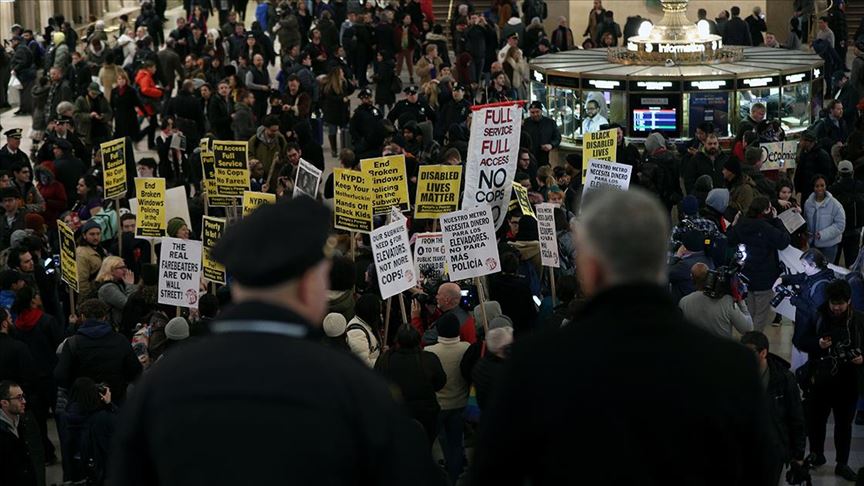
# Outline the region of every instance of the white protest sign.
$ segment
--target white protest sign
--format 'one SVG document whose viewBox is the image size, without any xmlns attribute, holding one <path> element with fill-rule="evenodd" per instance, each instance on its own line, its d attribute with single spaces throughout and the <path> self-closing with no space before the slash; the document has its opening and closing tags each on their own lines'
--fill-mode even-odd
<svg viewBox="0 0 864 486">
<path fill-rule="evenodd" d="M 167 237 L 162 239 L 159 268 L 158 303 L 173 306 L 193 308 L 198 309 L 198 298 L 200 283 L 202 245 L 201 241 L 187 240 Z"/>
<path fill-rule="evenodd" d="M 456 281 L 485 275 L 501 271 L 500 260 L 497 245 L 492 207 L 487 205 L 452 212 L 441 216 L 440 219 L 445 247 L 446 264 L 449 271 L 450 281 Z"/>
<path fill-rule="evenodd" d="M 554 212 L 557 205 L 550 203 L 543 203 L 536 206 L 535 211 L 537 220 L 539 240 L 541 249 L 541 261 L 543 266 L 557 268 L 560 266 Z"/>
<path fill-rule="evenodd" d="M 506 218 L 512 185 L 516 170 L 521 130 L 521 108 L 517 103 L 509 106 L 480 106 L 473 112 L 468 150 L 466 162 L 465 185 L 462 205 L 463 209 L 486 205 L 491 206 L 495 230 L 499 229 Z"/>
<path fill-rule="evenodd" d="M 800 212 L 797 212 L 793 209 L 789 209 L 784 211 L 777 215 L 778 219 L 780 219 L 789 233 L 793 233 L 800 227 L 806 223 L 805 219 L 801 216 Z"/>
<path fill-rule="evenodd" d="M 404 221 L 399 220 L 372 231 L 370 237 L 380 290 L 383 300 L 416 286 L 416 280 L 414 264 L 412 258 L 407 230 Z"/>
<path fill-rule="evenodd" d="M 445 273 L 445 251 L 442 233 L 421 233 L 415 235 L 414 250 L 414 260 L 417 274 L 419 279 L 436 280 L 443 280 Z"/>
<path fill-rule="evenodd" d="M 763 143 L 759 146 L 762 151 L 762 163 L 761 170 L 775 170 L 785 168 L 794 168 L 796 165 L 796 158 L 798 150 L 798 140 L 794 141 L 787 141 L 781 142 Z"/>
<path fill-rule="evenodd" d="M 584 185 L 583 194 L 595 189 L 608 188 L 623 190 L 628 190 L 630 182 L 632 170 L 632 166 L 618 163 L 594 159 L 590 159 L 589 163 L 585 186 Z"/>
<path fill-rule="evenodd" d="M 314 199 L 316 199 L 322 171 L 307 161 L 301 158 L 298 165 L 292 197 L 295 198 L 302 194 Z"/>
</svg>

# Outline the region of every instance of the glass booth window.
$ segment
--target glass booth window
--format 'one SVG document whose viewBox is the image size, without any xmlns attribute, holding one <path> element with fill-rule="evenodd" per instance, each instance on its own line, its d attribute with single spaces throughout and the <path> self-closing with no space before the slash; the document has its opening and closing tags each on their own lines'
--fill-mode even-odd
<svg viewBox="0 0 864 486">
<path fill-rule="evenodd" d="M 553 119 L 558 127 L 562 137 L 574 139 L 577 135 L 578 127 L 577 122 L 581 113 L 581 107 L 577 90 L 572 88 L 549 86 L 548 91 L 549 95 L 548 100 L 548 116 Z"/>
<path fill-rule="evenodd" d="M 805 82 L 782 87 L 781 119 L 782 123 L 790 129 L 805 128 L 810 124 L 811 103 L 810 82 Z"/>
<path fill-rule="evenodd" d="M 776 87 L 768 88 L 751 89 L 738 91 L 737 99 L 738 101 L 738 116 L 739 120 L 744 120 L 749 116 L 751 104 L 760 103 L 765 105 L 767 109 L 766 114 L 766 119 L 770 120 L 779 119 L 781 114 L 780 105 L 780 88 Z"/>
<path fill-rule="evenodd" d="M 546 105 L 547 97 L 547 88 L 545 82 L 538 82 L 537 80 L 531 79 L 529 87 L 529 102 L 539 101 Z"/>
<path fill-rule="evenodd" d="M 820 78 L 813 81 L 813 93 L 811 105 L 812 115 L 811 120 L 817 120 L 820 118 L 820 113 L 823 107 L 824 99 L 824 90 L 823 79 Z M 847 107 L 843 108 L 847 110 Z"/>
<path fill-rule="evenodd" d="M 624 92 L 618 91 L 586 91 L 584 94 L 585 100 L 582 113 L 582 118 L 578 120 L 578 128 L 580 137 L 585 133 L 599 130 L 601 125 L 609 123 L 619 123 L 624 125 L 626 121 L 626 114 L 624 96 Z"/>
</svg>

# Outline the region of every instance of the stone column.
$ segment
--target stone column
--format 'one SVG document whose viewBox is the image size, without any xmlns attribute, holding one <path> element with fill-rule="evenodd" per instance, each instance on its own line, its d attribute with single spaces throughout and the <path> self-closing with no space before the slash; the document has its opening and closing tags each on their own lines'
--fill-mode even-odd
<svg viewBox="0 0 864 486">
<path fill-rule="evenodd" d="M 0 38 L 5 39 L 11 36 L 10 30 L 12 25 L 15 23 L 14 7 L 14 3 L 0 0 Z"/>
</svg>

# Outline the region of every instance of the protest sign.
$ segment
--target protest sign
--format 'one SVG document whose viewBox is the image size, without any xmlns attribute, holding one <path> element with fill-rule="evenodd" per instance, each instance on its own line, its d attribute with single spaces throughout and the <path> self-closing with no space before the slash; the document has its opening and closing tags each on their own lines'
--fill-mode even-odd
<svg viewBox="0 0 864 486">
<path fill-rule="evenodd" d="M 583 184 L 585 184 L 590 160 L 599 160 L 612 161 L 616 160 L 617 144 L 617 128 L 586 133 L 583 138 L 582 177 Z"/>
<path fill-rule="evenodd" d="M 76 255 L 76 245 L 73 230 L 61 220 L 57 220 L 58 231 L 59 229 L 61 279 L 75 292 L 79 291 L 77 275 L 78 273 Z"/>
<path fill-rule="evenodd" d="M 292 197 L 295 198 L 302 194 L 314 199 L 316 199 L 322 171 L 307 161 L 301 158 L 298 165 Z"/>
<path fill-rule="evenodd" d="M 211 145 L 212 141 L 209 137 L 205 137 L 199 140 L 199 148 L 200 154 L 212 154 L 212 147 Z"/>
<path fill-rule="evenodd" d="M 236 202 L 236 198 L 231 196 L 220 196 L 217 192 L 217 186 L 215 172 L 215 157 L 212 152 L 207 153 L 202 153 L 200 157 L 202 166 L 203 188 L 206 193 L 208 205 L 210 207 L 232 207 Z"/>
<path fill-rule="evenodd" d="M 136 237 L 164 237 L 167 229 L 165 178 L 135 178 L 137 207 L 133 207 L 130 200 L 130 207 L 136 215 Z"/>
<path fill-rule="evenodd" d="M 471 130 L 466 163 L 465 184 L 462 206 L 463 209 L 481 206 L 487 204 L 491 206 L 495 230 L 500 227 L 506 218 L 507 208 L 512 192 L 512 184 L 516 171 L 521 131 L 521 108 L 518 103 L 509 106 L 491 105 L 477 107 L 472 116 Z"/>
<path fill-rule="evenodd" d="M 414 250 L 414 260 L 418 279 L 423 280 L 443 280 L 445 276 L 445 259 L 446 259 L 442 233 L 420 233 L 415 235 Z"/>
<path fill-rule="evenodd" d="M 244 191 L 248 191 L 250 187 L 250 177 L 247 162 L 247 142 L 229 141 L 213 141 L 212 150 L 215 158 L 214 163 L 216 186 L 216 194 L 224 196 L 242 196 Z"/>
<path fill-rule="evenodd" d="M 795 231 L 806 223 L 805 219 L 801 215 L 800 213 L 792 209 L 789 209 L 778 214 L 777 216 L 790 234 L 795 232 Z"/>
<path fill-rule="evenodd" d="M 527 189 L 519 183 L 513 182 L 512 185 L 516 200 L 521 210 L 522 214 L 527 216 L 536 217 L 534 210 L 531 205 Z"/>
<path fill-rule="evenodd" d="M 370 176 L 364 173 L 347 169 L 333 169 L 334 191 L 334 226 L 338 229 L 368 233 L 373 230 L 372 193 L 371 180 Z"/>
<path fill-rule="evenodd" d="M 445 247 L 446 263 L 451 281 L 455 281 L 500 272 L 500 261 L 495 234 L 493 211 L 490 205 L 484 205 L 442 215 L 440 219 Z"/>
<path fill-rule="evenodd" d="M 125 138 L 121 138 L 100 144 L 100 149 L 102 156 L 103 184 L 104 196 L 105 199 L 114 199 L 121 198 L 126 195 L 128 189 L 127 185 L 125 151 Z"/>
<path fill-rule="evenodd" d="M 188 240 L 166 237 L 162 241 L 159 266 L 158 303 L 167 305 L 193 308 L 198 309 L 198 298 L 200 283 L 202 243 L 200 241 Z"/>
<path fill-rule="evenodd" d="M 767 143 L 763 143 L 759 146 L 762 151 L 762 163 L 761 170 L 776 170 L 786 168 L 795 168 L 798 149 L 798 140 L 790 141 Z"/>
<path fill-rule="evenodd" d="M 255 209 L 264 204 L 276 204 L 276 195 L 271 193 L 266 193 L 251 191 L 245 191 L 243 194 L 242 212 L 242 216 L 246 217 L 252 213 Z"/>
<path fill-rule="evenodd" d="M 410 248 L 408 234 L 404 221 L 399 220 L 391 223 L 372 231 L 370 238 L 379 286 L 382 298 L 385 299 L 416 286 L 416 276 Z"/>
<path fill-rule="evenodd" d="M 419 166 L 415 204 L 415 218 L 421 219 L 426 218 L 435 218 L 439 216 L 459 209 L 459 195 L 462 172 L 462 166 L 438 165 Z"/>
<path fill-rule="evenodd" d="M 559 268 L 560 264 L 557 239 L 554 211 L 557 206 L 551 203 L 541 203 L 536 206 L 538 231 L 541 253 L 541 262 L 543 266 L 555 268 Z"/>
<path fill-rule="evenodd" d="M 212 282 L 222 284 L 226 284 L 226 273 L 224 265 L 213 260 L 211 256 L 211 252 L 224 233 L 226 226 L 226 219 L 204 216 L 202 220 L 202 269 L 204 278 Z"/>
<path fill-rule="evenodd" d="M 593 159 L 589 161 L 587 176 L 583 191 L 583 195 L 588 192 L 602 188 L 609 188 L 623 190 L 627 190 L 629 187 L 632 170 L 630 165 Z"/>
<path fill-rule="evenodd" d="M 373 211 L 375 215 L 386 214 L 392 206 L 398 206 L 402 212 L 410 210 L 410 203 L 407 186 L 407 177 L 404 154 L 383 157 L 361 160 L 361 170 L 370 176 L 373 198 Z"/>
</svg>

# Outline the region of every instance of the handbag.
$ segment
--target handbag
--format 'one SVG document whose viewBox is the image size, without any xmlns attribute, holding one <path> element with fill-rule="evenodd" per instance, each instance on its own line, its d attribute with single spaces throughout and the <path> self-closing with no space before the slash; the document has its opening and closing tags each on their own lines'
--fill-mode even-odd
<svg viewBox="0 0 864 486">
<path fill-rule="evenodd" d="M 23 90 L 23 85 L 16 75 L 15 74 L 11 74 L 10 80 L 8 86 L 8 88 L 13 89 Z"/>
</svg>

